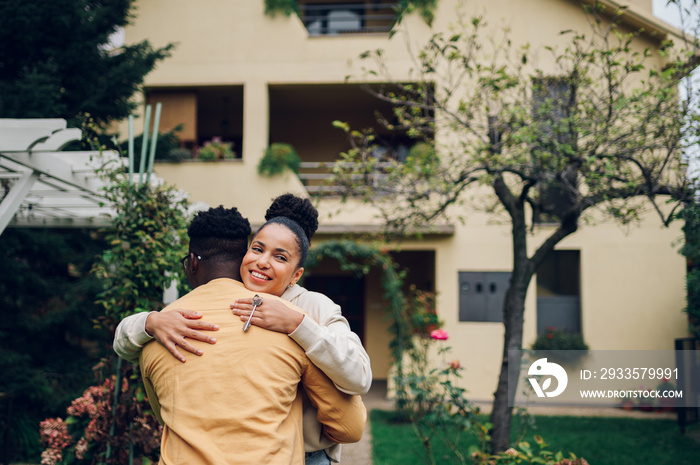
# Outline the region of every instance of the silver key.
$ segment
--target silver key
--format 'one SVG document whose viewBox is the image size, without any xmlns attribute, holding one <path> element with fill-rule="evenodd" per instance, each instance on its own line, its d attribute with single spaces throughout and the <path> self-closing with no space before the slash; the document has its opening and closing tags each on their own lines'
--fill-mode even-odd
<svg viewBox="0 0 700 465">
<path fill-rule="evenodd" d="M 243 331 L 247 331 L 251 323 L 251 320 L 255 311 L 255 310 L 258 306 L 262 304 L 263 300 L 261 297 L 256 294 L 253 298 L 252 302 L 253 304 L 253 308 L 249 317 L 245 324 L 244 323 Z"/>
</svg>

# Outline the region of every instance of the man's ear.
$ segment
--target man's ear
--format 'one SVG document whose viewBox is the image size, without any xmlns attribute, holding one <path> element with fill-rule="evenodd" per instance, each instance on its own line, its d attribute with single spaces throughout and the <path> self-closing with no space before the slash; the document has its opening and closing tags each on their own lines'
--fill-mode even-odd
<svg viewBox="0 0 700 465">
<path fill-rule="evenodd" d="M 197 257 L 196 254 L 192 253 L 191 259 L 189 262 L 190 266 L 190 270 L 192 274 L 196 274 L 197 271 L 199 267 L 200 261 Z"/>
</svg>

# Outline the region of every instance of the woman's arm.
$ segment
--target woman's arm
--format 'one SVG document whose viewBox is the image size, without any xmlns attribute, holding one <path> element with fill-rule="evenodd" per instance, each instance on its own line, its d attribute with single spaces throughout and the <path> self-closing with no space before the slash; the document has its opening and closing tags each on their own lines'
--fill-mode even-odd
<svg viewBox="0 0 700 465">
<path fill-rule="evenodd" d="M 202 351 L 188 342 L 188 338 L 214 344 L 216 339 L 198 331 L 217 331 L 219 326 L 199 320 L 203 314 L 188 310 L 176 309 L 171 312 L 144 312 L 131 315 L 123 319 L 117 327 L 113 344 L 113 348 L 119 357 L 133 363 L 137 362 L 143 346 L 154 338 L 162 345 L 168 349 L 174 357 L 184 363 L 186 359 L 177 348 L 179 347 L 196 355 L 202 355 Z"/>
<path fill-rule="evenodd" d="M 282 297 L 291 297 L 290 301 L 307 312 L 310 317 L 304 317 L 280 303 L 271 300 L 265 301 L 256 310 L 251 322 L 257 326 L 287 334 L 304 349 L 309 359 L 329 377 L 340 391 L 353 395 L 365 395 L 370 388 L 372 379 L 370 360 L 358 336 L 352 332 L 347 320 L 343 317 L 339 306 L 322 294 L 308 291 L 295 285 L 296 292 L 289 296 L 285 293 Z M 250 299 L 241 299 L 231 305 L 232 311 L 246 321 L 252 308 Z"/>
<path fill-rule="evenodd" d="M 149 315 L 147 312 L 133 314 L 126 317 L 120 322 L 116 329 L 113 344 L 113 348 L 119 357 L 129 362 L 136 363 L 138 361 L 141 350 L 145 344 L 154 338 L 145 331 L 145 323 Z"/>
</svg>

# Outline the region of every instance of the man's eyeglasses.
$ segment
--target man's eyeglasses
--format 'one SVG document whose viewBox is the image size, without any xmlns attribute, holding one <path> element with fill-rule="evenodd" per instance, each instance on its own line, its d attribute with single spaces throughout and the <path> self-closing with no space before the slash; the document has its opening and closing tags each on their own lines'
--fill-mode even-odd
<svg viewBox="0 0 700 465">
<path fill-rule="evenodd" d="M 186 256 L 181 259 L 180 261 L 184 269 L 186 269 L 188 266 L 188 260 L 191 254 L 195 256 L 198 260 L 202 260 L 202 257 L 199 255 L 193 252 L 189 252 Z"/>
</svg>

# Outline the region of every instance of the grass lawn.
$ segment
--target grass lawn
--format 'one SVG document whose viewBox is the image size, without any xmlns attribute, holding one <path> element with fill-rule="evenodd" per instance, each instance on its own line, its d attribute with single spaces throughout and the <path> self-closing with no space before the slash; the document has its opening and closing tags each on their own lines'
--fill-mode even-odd
<svg viewBox="0 0 700 465">
<path fill-rule="evenodd" d="M 583 457 L 592 465 L 700 465 L 700 442 L 691 436 L 698 437 L 698 426 L 689 428 L 685 436 L 681 434 L 676 420 L 606 417 L 536 416 L 536 429 L 526 433 L 526 439 L 534 446 L 533 435 L 538 434 L 543 437 L 550 451 L 572 452 L 579 457 Z M 421 465 L 426 463 L 423 449 L 417 440 L 411 425 L 407 423 L 392 423 L 393 413 L 374 409 L 370 415 L 374 465 Z M 475 442 L 471 438 L 465 437 L 464 451 Z M 514 422 L 513 431 L 518 431 L 518 425 Z"/>
</svg>

